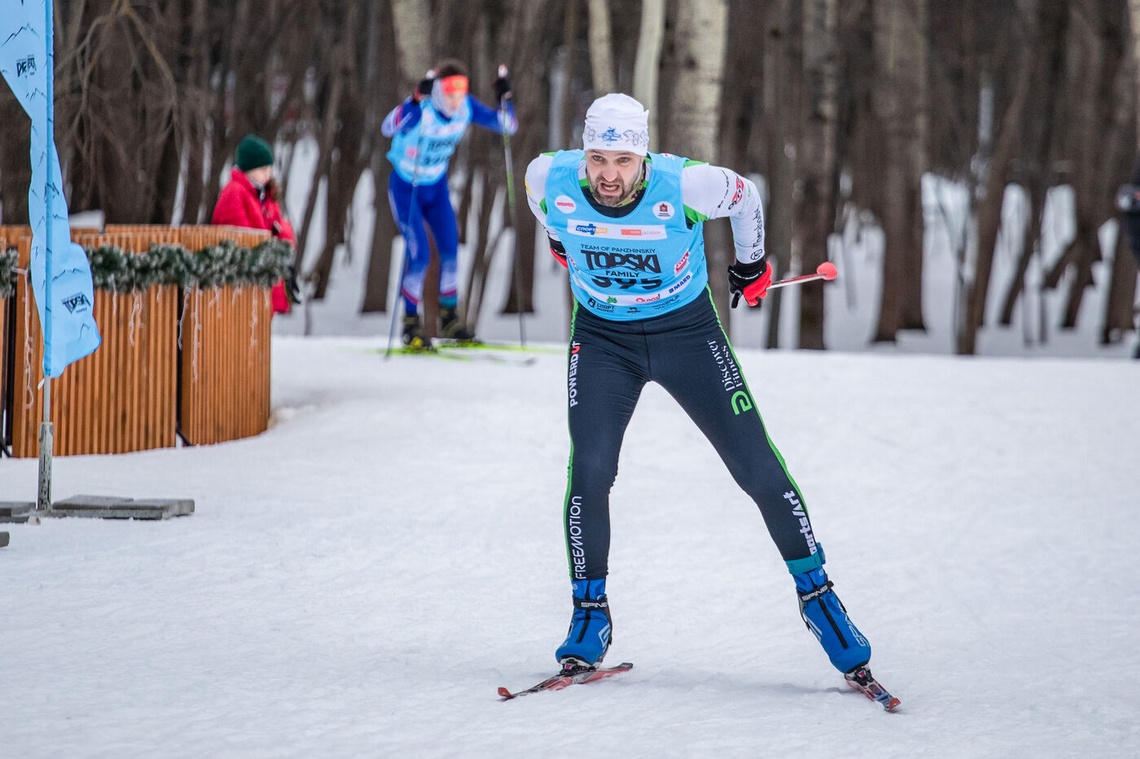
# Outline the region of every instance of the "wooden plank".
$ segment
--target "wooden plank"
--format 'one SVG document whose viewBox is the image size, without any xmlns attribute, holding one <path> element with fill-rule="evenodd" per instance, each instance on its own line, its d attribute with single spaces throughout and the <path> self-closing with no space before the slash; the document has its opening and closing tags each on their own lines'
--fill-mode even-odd
<svg viewBox="0 0 1140 759">
<path fill-rule="evenodd" d="M 55 455 L 126 452 L 175 445 L 176 401 L 173 366 L 177 359 L 176 310 L 175 287 L 168 286 L 143 293 L 117 294 L 96 290 L 94 308 L 103 343 L 95 353 L 71 364 L 62 376 L 52 381 L 52 420 L 56 431 Z M 20 403 L 13 403 L 13 455 L 31 457 L 38 456 L 38 430 L 43 408 L 42 392 L 38 387 L 42 374 L 42 346 L 38 318 L 24 282 L 18 293 L 21 319 L 17 319 L 17 342 L 23 347 L 14 366 L 15 385 L 24 389 Z M 138 247 L 136 242 L 123 235 L 90 241 L 94 244 L 115 244 L 127 248 Z M 155 390 L 148 386 L 151 381 L 165 383 L 166 387 Z M 161 308 L 155 303 L 161 292 L 166 296 Z M 144 364 L 154 361 L 156 369 L 144 371 Z M 168 322 L 160 330 L 156 321 Z"/>
<path fill-rule="evenodd" d="M 38 330 L 38 319 L 35 315 L 27 276 L 22 276 L 17 280 L 15 339 L 16 356 L 13 368 L 13 390 L 15 395 L 13 406 L 12 454 L 18 457 L 35 457 L 37 452 L 35 432 L 42 410 L 42 402 L 37 404 L 38 393 L 33 390 L 42 372 L 31 368 L 42 366 L 42 342 L 33 338 L 33 330 Z M 20 239 L 17 246 L 19 267 L 25 270 L 29 267 L 31 239 L 27 237 Z"/>
<path fill-rule="evenodd" d="M 0 298 L 0 446 L 6 446 L 6 440 L 3 436 L 5 431 L 2 426 L 8 399 L 9 382 L 7 370 L 8 364 L 8 353 L 14 347 L 8 335 L 8 328 L 9 324 L 8 315 L 9 305 L 15 302 L 12 298 Z M 8 250 L 6 237 L 0 233 L 0 254 Z"/>
<path fill-rule="evenodd" d="M 183 294 L 172 285 L 139 293 L 116 294 L 96 290 L 94 306 L 104 344 L 92 355 L 73 363 L 52 385 L 52 418 L 56 431 L 56 455 L 120 452 L 175 446 L 179 425 L 190 443 L 211 443 L 259 434 L 267 428 L 271 398 L 269 376 L 271 303 L 268 288 L 227 288 Z M 14 340 L 17 360 L 12 362 L 12 451 L 15 456 L 36 457 L 43 400 L 41 391 L 42 337 L 26 277 L 20 278 L 15 299 Z M 178 228 L 129 226 L 109 228 L 107 235 L 75 234 L 87 246 L 115 245 L 128 252 L 144 252 L 153 243 L 179 243 L 194 251 L 230 238 L 242 245 L 255 245 L 269 237 L 263 231 L 207 227 Z M 27 268 L 31 240 L 21 245 L 22 267 Z M 180 331 L 180 308 L 184 312 Z"/>
<path fill-rule="evenodd" d="M 188 301 L 183 343 L 182 370 L 182 432 L 192 444 L 210 444 L 259 434 L 267 429 L 270 403 L 270 388 L 268 367 L 270 332 L 268 327 L 271 311 L 266 289 L 248 287 L 237 289 L 228 286 L 215 291 L 195 291 Z"/>
</svg>

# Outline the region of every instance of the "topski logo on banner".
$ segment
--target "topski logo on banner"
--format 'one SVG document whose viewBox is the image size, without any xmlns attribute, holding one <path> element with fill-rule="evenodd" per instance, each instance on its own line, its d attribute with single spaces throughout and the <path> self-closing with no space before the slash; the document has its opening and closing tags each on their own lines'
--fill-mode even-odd
<svg viewBox="0 0 1140 759">
<path fill-rule="evenodd" d="M 90 266 L 83 248 L 71 241 L 66 201 L 61 192 L 62 176 L 49 124 L 54 117 L 48 113 L 54 106 L 49 100 L 51 70 L 47 47 L 45 0 L 10 0 L 0 16 L 0 72 L 31 119 L 31 156 L 32 178 L 29 190 L 29 215 L 33 230 L 31 257 L 31 281 L 44 337 L 44 377 L 58 377 L 69 364 L 94 352 L 101 343 L 92 310 L 94 297 Z M 49 225 L 52 245 L 47 244 Z"/>
</svg>

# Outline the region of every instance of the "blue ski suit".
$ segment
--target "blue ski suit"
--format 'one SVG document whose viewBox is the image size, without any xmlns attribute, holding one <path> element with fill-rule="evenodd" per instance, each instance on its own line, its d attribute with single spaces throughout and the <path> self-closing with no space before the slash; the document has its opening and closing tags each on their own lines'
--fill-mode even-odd
<svg viewBox="0 0 1140 759">
<path fill-rule="evenodd" d="M 389 199 L 392 212 L 405 240 L 405 265 L 401 287 L 407 313 L 414 315 L 423 296 L 424 278 L 430 259 L 430 250 L 425 223 L 435 241 L 440 261 L 440 303 L 447 305 L 455 305 L 458 288 L 458 233 L 456 217 L 449 195 L 447 169 L 452 155 L 471 123 L 498 133 L 514 134 L 518 127 L 513 106 L 508 100 L 501 113 L 469 95 L 450 118 L 436 108 L 430 97 L 417 103 L 409 97 L 386 116 L 381 128 L 382 135 L 393 138 L 387 157 L 394 167 L 389 178 Z"/>
</svg>

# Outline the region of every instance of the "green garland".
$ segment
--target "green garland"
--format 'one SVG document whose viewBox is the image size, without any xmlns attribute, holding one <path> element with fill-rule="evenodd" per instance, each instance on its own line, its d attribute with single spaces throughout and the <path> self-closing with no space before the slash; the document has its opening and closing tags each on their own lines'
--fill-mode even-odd
<svg viewBox="0 0 1140 759">
<path fill-rule="evenodd" d="M 198 251 L 191 251 L 180 245 L 152 245 L 147 251 L 140 253 L 124 252 L 120 247 L 107 245 L 86 249 L 95 288 L 121 293 L 145 290 L 156 285 L 175 285 L 181 288 L 195 286 L 204 289 L 232 286 L 270 287 L 288 275 L 294 252 L 290 244 L 278 239 L 273 239 L 252 248 L 240 247 L 228 240 Z M 16 251 L 0 251 L 0 298 L 10 297 L 15 290 Z"/>
</svg>

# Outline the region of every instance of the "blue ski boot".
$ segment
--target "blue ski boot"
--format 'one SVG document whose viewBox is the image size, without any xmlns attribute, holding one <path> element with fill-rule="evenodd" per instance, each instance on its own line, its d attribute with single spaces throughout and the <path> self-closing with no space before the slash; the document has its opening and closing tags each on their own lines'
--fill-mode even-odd
<svg viewBox="0 0 1140 759">
<path fill-rule="evenodd" d="M 832 589 L 832 584 L 822 566 L 793 576 L 798 592 L 801 615 L 808 627 L 819 641 L 833 665 L 843 673 L 850 672 L 867 664 L 871 655 L 871 648 L 867 640 L 850 620 L 842 604 Z"/>
<path fill-rule="evenodd" d="M 601 662 L 611 642 L 611 622 L 605 588 L 606 579 L 580 580 L 572 582 L 574 610 L 567 637 L 554 656 L 564 668 L 569 665 L 575 669 L 592 669 Z"/>
</svg>

